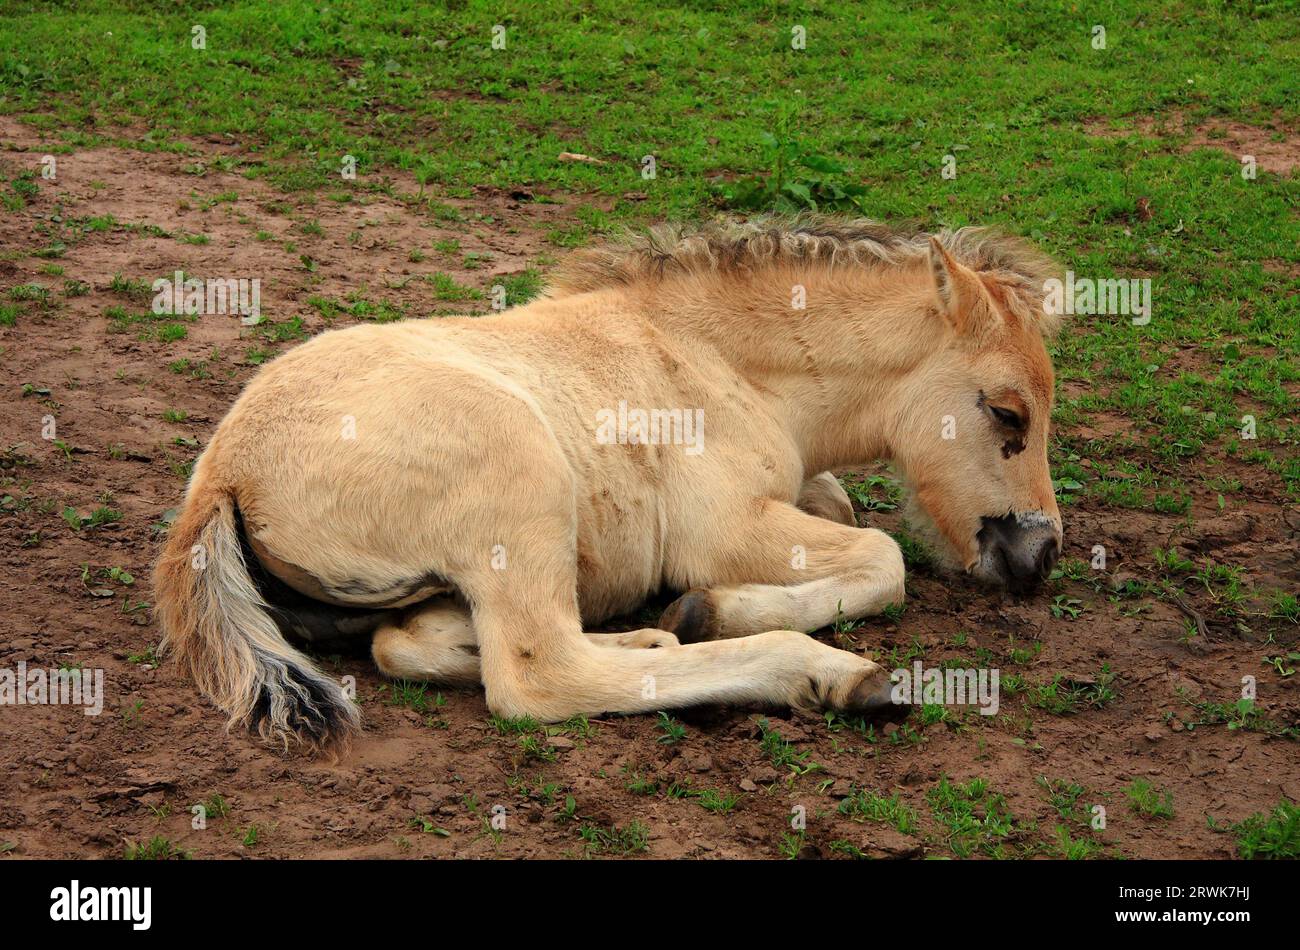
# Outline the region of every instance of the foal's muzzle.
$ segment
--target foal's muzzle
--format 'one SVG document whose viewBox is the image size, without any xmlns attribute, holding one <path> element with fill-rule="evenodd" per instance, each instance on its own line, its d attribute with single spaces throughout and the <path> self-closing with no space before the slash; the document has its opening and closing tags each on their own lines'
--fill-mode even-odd
<svg viewBox="0 0 1300 950">
<path fill-rule="evenodd" d="M 1011 590 L 1022 593 L 1034 590 L 1048 577 L 1058 560 L 1060 552 L 1059 530 L 1053 521 L 1038 513 L 1027 513 L 982 518 L 982 526 L 978 534 L 981 573 L 988 579 L 998 581 Z"/>
</svg>

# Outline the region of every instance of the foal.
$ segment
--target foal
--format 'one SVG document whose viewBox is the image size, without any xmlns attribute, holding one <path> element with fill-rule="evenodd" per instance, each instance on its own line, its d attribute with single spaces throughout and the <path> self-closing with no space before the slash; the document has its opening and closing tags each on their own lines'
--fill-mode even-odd
<svg viewBox="0 0 1300 950">
<path fill-rule="evenodd" d="M 828 469 L 883 459 L 891 461 L 932 525 L 935 543 L 952 565 L 992 584 L 1030 588 L 1049 572 L 1060 550 L 1061 526 L 1047 465 L 1046 440 L 1054 389 L 1041 287 L 1056 270 L 1038 252 L 1017 240 L 970 228 L 931 236 L 861 221 L 804 217 L 670 229 L 577 255 L 559 269 L 543 299 L 494 316 L 365 325 L 323 334 L 265 366 L 239 397 L 199 460 L 154 578 L 165 645 L 230 721 L 317 747 L 347 737 L 360 723 L 356 707 L 341 687 L 287 642 L 282 633 L 371 635 L 374 661 L 388 676 L 483 685 L 493 713 L 555 721 L 579 714 L 650 711 L 713 702 L 819 705 L 842 711 L 869 710 L 889 702 L 889 673 L 874 663 L 796 632 L 875 613 L 904 597 L 904 563 L 896 542 L 879 530 L 856 527 L 849 501 Z M 684 592 L 654 628 L 626 634 L 583 633 L 664 588 Z"/>
</svg>

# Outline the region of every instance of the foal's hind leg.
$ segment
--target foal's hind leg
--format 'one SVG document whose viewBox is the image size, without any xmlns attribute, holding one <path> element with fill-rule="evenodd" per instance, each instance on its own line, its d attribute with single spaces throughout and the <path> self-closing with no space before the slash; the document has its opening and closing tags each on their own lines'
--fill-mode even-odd
<svg viewBox="0 0 1300 950">
<path fill-rule="evenodd" d="M 386 625 L 376 631 L 372 644 L 372 656 L 381 672 L 393 678 L 436 682 L 451 685 L 477 685 L 480 681 L 478 643 L 468 607 L 452 599 L 441 599 L 409 611 L 399 623 Z"/>
<path fill-rule="evenodd" d="M 857 526 L 851 501 L 836 477 L 831 472 L 823 472 L 806 480 L 803 484 L 796 504 L 799 509 L 809 514 L 852 527 Z"/>
<path fill-rule="evenodd" d="M 767 501 L 758 512 L 736 526 L 739 530 L 726 551 L 727 557 L 710 558 L 706 551 L 692 573 L 703 582 L 671 604 L 660 619 L 661 628 L 675 632 L 683 642 L 746 636 L 772 628 L 818 629 L 841 618 L 850 620 L 880 612 L 885 606 L 904 600 L 904 564 L 898 544 L 882 531 L 842 526 L 776 501 Z M 746 552 L 745 560 L 736 562 L 734 551 Z"/>
<path fill-rule="evenodd" d="M 379 670 L 391 678 L 444 683 L 450 685 L 478 685 L 481 681 L 478 642 L 469 608 L 458 600 L 442 599 L 412 610 L 398 623 L 386 624 L 376 631 L 372 644 L 372 655 Z M 659 629 L 642 629 L 623 633 L 588 633 L 586 638 L 596 646 L 629 649 L 647 649 L 680 645 L 675 635 Z"/>
</svg>

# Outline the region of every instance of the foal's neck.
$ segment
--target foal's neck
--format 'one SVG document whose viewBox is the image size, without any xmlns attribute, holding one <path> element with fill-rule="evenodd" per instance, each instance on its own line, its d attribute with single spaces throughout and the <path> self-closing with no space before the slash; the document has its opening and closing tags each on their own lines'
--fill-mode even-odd
<svg viewBox="0 0 1300 950">
<path fill-rule="evenodd" d="M 785 417 L 809 472 L 890 457 L 887 435 L 902 386 L 936 345 L 944 333 L 933 310 L 933 285 L 926 262 L 913 266 L 880 268 L 773 265 L 748 274 L 698 275 L 660 285 L 655 292 L 655 321 L 672 335 L 697 338 L 710 344 Z"/>
</svg>

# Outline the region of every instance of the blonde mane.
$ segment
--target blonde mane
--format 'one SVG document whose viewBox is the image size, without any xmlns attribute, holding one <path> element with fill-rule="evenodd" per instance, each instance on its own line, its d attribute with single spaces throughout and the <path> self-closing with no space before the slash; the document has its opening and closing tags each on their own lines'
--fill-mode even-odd
<svg viewBox="0 0 1300 950">
<path fill-rule="evenodd" d="M 930 253 L 929 240 L 934 236 L 958 262 L 994 280 L 1006 292 L 1001 300 L 1032 319 L 1045 336 L 1055 332 L 1058 320 L 1043 312 L 1044 282 L 1061 274 L 1059 265 L 1025 240 L 987 228 L 973 227 L 927 232 L 918 228 L 892 226 L 866 219 L 813 213 L 795 215 L 764 215 L 748 219 L 723 216 L 701 224 L 660 224 L 643 231 L 626 231 L 604 244 L 576 252 L 561 262 L 548 278 L 547 296 L 555 298 L 613 287 L 652 283 L 674 276 L 734 275 L 777 264 L 812 264 L 830 267 L 900 268 L 926 262 Z"/>
</svg>

